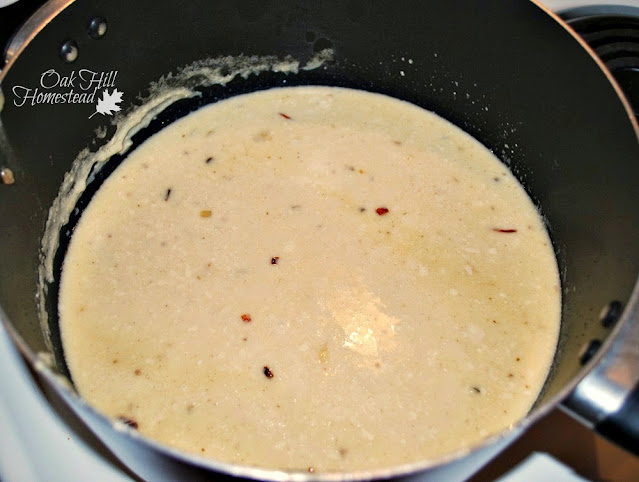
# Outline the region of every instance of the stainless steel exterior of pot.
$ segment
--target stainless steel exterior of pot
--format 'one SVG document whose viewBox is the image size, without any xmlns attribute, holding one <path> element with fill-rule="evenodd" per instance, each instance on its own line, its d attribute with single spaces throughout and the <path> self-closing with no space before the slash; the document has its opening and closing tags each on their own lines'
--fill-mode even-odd
<svg viewBox="0 0 639 482">
<path fill-rule="evenodd" d="M 579 357 L 577 348 L 588 345 L 590 339 L 605 340 L 601 348 L 582 369 L 556 369 L 552 378 L 561 380 L 561 389 L 548 389 L 538 405 L 528 418 L 512 430 L 493 438 L 471 452 L 465 451 L 444 460 L 416 464 L 384 471 L 354 474 L 322 474 L 322 478 L 334 479 L 400 476 L 413 477 L 434 476 L 456 480 L 469 475 L 552 407 L 561 402 L 566 409 L 593 427 L 605 430 L 608 436 L 616 437 L 636 448 L 637 432 L 626 430 L 627 411 L 637 404 L 639 373 L 639 296 L 636 288 L 629 295 L 637 270 L 625 277 L 625 292 L 615 285 L 614 297 L 627 298 L 627 305 L 613 331 L 593 323 L 579 333 L 578 342 L 564 342 L 559 351 L 576 363 Z M 47 368 L 38 363 L 36 352 L 46 348 L 31 332 L 39 326 L 32 321 L 20 323 L 30 315 L 24 314 L 15 316 L 17 306 L 28 302 L 34 291 L 29 292 L 22 281 L 22 290 L 26 289 L 25 298 L 16 304 L 5 284 L 0 291 L 2 303 L 12 314 L 2 313 L 3 321 L 23 353 L 37 369 L 46 386 L 72 408 L 85 423 L 107 443 L 117 456 L 142 477 L 153 479 L 170 466 L 172 472 L 191 478 L 208 478 L 211 469 L 229 475 L 255 478 L 307 480 L 317 477 L 310 474 L 292 474 L 274 471 L 265 471 L 226 464 L 220 464 L 182 454 L 144 439 L 132 430 L 124 433 L 115 430 L 110 422 L 87 406 Z M 105 15 L 106 5 L 99 2 L 85 13 L 63 19 L 56 18 L 59 12 L 81 9 L 67 0 L 55 0 L 44 6 L 16 36 L 7 50 L 5 66 L 0 74 L 0 89 L 4 86 L 14 64 L 20 63 L 22 54 L 28 59 L 30 42 L 51 22 L 52 30 L 80 18 L 87 19 L 99 16 L 114 18 L 115 14 Z M 395 87 L 396 79 L 386 80 L 377 73 L 377 85 L 361 79 L 362 72 L 343 76 L 338 72 L 331 77 L 316 79 L 301 79 L 339 85 L 357 84 L 409 99 L 437 111 L 446 111 L 446 105 L 436 100 L 426 100 L 415 93 L 415 85 Z M 21 183 L 28 182 L 29 172 L 21 166 L 24 149 L 12 149 L 11 127 L 8 123 L 0 138 L 1 168 L 9 169 L 14 176 L 17 186 L 0 186 L 0 203 L 12 213 L 17 201 L 7 200 L 11 195 L 7 190 L 19 188 Z M 539 24 L 547 30 L 550 20 L 532 5 L 518 5 L 503 14 L 497 5 L 486 3 L 482 9 L 513 17 L 520 15 L 532 25 Z M 482 133 L 482 119 L 475 112 L 466 117 L 454 112 L 450 117 L 488 145 L 504 144 L 504 139 Z M 625 111 L 623 142 L 626 146 L 633 135 L 636 144 L 637 127 L 628 107 L 622 100 L 615 107 L 615 125 L 619 125 L 619 111 Z M 558 240 L 557 248 L 564 273 L 564 292 L 569 296 L 571 278 L 567 273 L 573 261 L 561 250 L 568 249 Z M 46 195 L 36 194 L 30 197 L 30 204 L 40 210 L 42 216 L 49 206 L 39 198 L 49 199 L 56 186 L 48 186 Z M 326 12 L 319 12 L 324 15 L 312 28 L 318 31 L 324 29 L 340 55 L 340 38 L 328 35 L 330 28 L 321 22 L 326 20 Z M 548 193 L 533 182 L 530 190 L 534 198 L 542 204 L 553 192 Z M 28 246 L 9 250 L 11 255 L 34 256 L 33 249 L 39 243 L 37 239 Z M 530 171 L 508 156 L 517 154 L 501 152 L 506 162 L 511 161 L 516 174 L 527 175 Z M 65 55 L 63 46 L 69 41 L 61 32 L 56 35 L 57 43 L 51 53 Z M 556 239 L 560 236 L 562 216 L 555 213 L 556 222 L 549 218 L 551 232 Z M 354 2 L 359 10 L 374 16 L 375 8 L 366 2 Z M 564 36 L 562 42 L 568 41 L 566 32 L 554 25 L 554 39 Z M 0 241 L 5 247 L 16 241 L 14 237 L 6 236 Z M 15 214 L 2 215 L 10 230 Z M 444 55 L 453 47 L 441 45 L 439 55 Z M 248 23 L 255 21 L 247 10 L 243 15 Z M 608 290 L 602 288 L 604 299 L 611 299 Z M 37 226 L 28 234 L 41 233 L 41 226 Z M 539 168 L 546 174 L 552 174 L 554 170 Z M 612 84 L 608 91 L 615 89 L 614 80 L 607 78 Z M 437 67 L 437 61 L 431 61 L 430 67 Z M 310 18 L 301 12 L 304 22 Z M 605 80 L 604 73 L 598 72 L 598 76 Z M 248 89 L 265 87 L 257 84 Z M 636 267 L 636 259 L 628 265 Z M 305 7 L 293 2 L 295 8 Z M 574 56 L 574 45 L 569 52 Z M 4 263 L 2 269 L 12 265 Z M 485 14 L 483 21 L 490 22 Z M 303 28 L 310 28 L 307 22 Z M 614 229 L 612 235 L 619 235 Z"/>
<path fill-rule="evenodd" d="M 609 344 L 593 362 L 593 367 L 561 404 L 564 409 L 579 420 L 611 440 L 620 444 L 628 450 L 639 456 L 639 381 L 639 302 L 636 290 L 621 321 L 616 334 Z"/>
</svg>

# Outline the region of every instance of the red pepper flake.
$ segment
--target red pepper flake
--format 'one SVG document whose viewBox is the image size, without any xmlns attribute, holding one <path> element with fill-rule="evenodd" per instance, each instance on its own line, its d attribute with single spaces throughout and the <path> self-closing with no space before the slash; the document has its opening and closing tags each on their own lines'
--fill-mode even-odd
<svg viewBox="0 0 639 482">
<path fill-rule="evenodd" d="M 264 366 L 263 368 L 263 372 L 266 377 L 269 378 L 273 378 L 274 376 L 273 372 L 270 370 L 268 366 Z"/>
<path fill-rule="evenodd" d="M 517 229 L 507 229 L 497 228 L 493 228 L 493 231 L 503 233 L 513 233 L 517 232 Z"/>
<path fill-rule="evenodd" d="M 252 319 L 250 315 L 248 314 L 242 314 L 241 317 L 242 321 L 246 323 L 252 322 L 251 321 Z"/>
<path fill-rule="evenodd" d="M 271 260 L 271 264 L 274 265 L 278 264 L 278 260 L 281 258 L 278 256 L 274 257 L 272 257 Z"/>
<path fill-rule="evenodd" d="M 117 419 L 121 422 L 132 428 L 137 430 L 138 428 L 138 423 L 133 419 L 128 417 L 122 416 L 121 416 Z"/>
<path fill-rule="evenodd" d="M 381 216 L 387 214 L 389 211 L 389 209 L 385 207 L 380 207 L 376 209 L 376 213 Z"/>
<path fill-rule="evenodd" d="M 310 473 L 314 473 L 315 471 L 314 467 L 308 467 L 308 472 Z"/>
<path fill-rule="evenodd" d="M 292 119 L 292 117 L 284 113 L 281 113 L 280 111 L 279 115 L 285 119 L 290 120 Z"/>
</svg>

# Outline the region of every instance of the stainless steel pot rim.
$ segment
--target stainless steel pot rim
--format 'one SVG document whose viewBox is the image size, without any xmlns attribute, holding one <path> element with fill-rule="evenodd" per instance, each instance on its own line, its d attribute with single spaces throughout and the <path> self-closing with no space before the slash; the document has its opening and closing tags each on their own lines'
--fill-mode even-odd
<svg viewBox="0 0 639 482">
<path fill-rule="evenodd" d="M 23 25 L 16 33 L 7 46 L 4 54 L 3 65 L 0 65 L 0 86 L 10 68 L 24 50 L 40 31 L 46 27 L 54 18 L 76 0 L 48 0 L 45 4 L 36 11 Z"/>
</svg>

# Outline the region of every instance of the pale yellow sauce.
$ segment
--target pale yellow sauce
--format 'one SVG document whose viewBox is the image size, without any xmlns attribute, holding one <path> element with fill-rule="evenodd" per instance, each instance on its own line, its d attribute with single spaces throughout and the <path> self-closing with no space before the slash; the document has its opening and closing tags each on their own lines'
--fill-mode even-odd
<svg viewBox="0 0 639 482">
<path fill-rule="evenodd" d="M 327 87 L 277 89 L 236 97 L 201 109 L 162 130 L 134 151 L 100 188 L 75 229 L 62 272 L 59 312 L 66 359 L 79 393 L 104 414 L 135 420 L 141 433 L 172 446 L 218 460 L 270 468 L 324 471 L 371 469 L 431 458 L 477 443 L 525 417 L 546 379 L 556 345 L 560 320 L 559 277 L 551 243 L 535 207 L 506 167 L 474 139 L 440 118 L 414 106 L 381 95 Z"/>
</svg>

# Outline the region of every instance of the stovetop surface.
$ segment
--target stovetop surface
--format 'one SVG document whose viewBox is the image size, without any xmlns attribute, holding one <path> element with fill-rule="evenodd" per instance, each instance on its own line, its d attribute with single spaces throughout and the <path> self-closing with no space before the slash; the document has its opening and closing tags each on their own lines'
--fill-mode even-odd
<svg viewBox="0 0 639 482">
<path fill-rule="evenodd" d="M 606 10 L 602 11 L 582 8 L 576 8 L 563 13 L 562 17 L 586 42 L 603 62 L 613 75 L 633 107 L 636 116 L 639 112 L 639 8 L 637 8 L 636 16 L 628 13 L 623 14 Z"/>
</svg>

